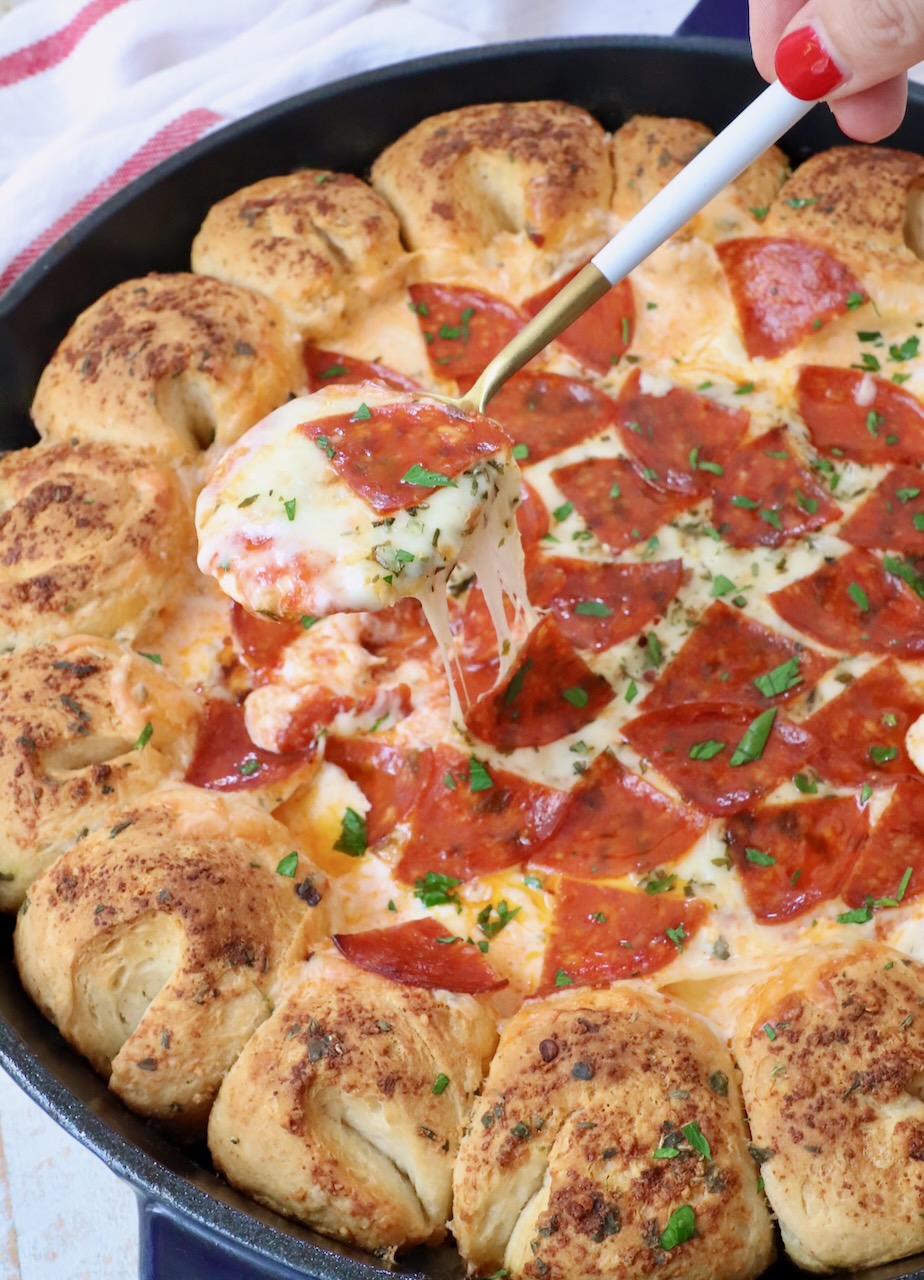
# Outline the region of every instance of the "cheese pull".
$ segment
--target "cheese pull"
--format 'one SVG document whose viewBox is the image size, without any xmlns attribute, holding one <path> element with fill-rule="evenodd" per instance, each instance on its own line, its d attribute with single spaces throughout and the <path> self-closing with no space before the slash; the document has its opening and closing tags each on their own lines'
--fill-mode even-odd
<svg viewBox="0 0 924 1280">
<path fill-rule="evenodd" d="M 450 649 L 447 580 L 459 561 L 478 577 L 499 636 L 510 643 L 504 596 L 512 598 L 515 614 L 527 608 L 522 553 L 516 519 L 522 483 L 509 438 L 495 422 L 479 414 L 465 413 L 423 395 L 408 394 L 371 384 L 337 385 L 285 404 L 249 431 L 222 457 L 196 505 L 200 569 L 214 576 L 224 592 L 255 613 L 292 622 L 350 611 L 381 611 L 407 596 L 419 597 L 445 656 Z"/>
<path fill-rule="evenodd" d="M 196 512 L 200 569 L 215 576 L 224 591 L 253 612 L 288 620 L 345 612 L 382 610 L 407 595 L 421 597 L 441 586 L 461 558 L 476 570 L 480 561 L 504 561 L 504 547 L 517 542 L 515 511 L 520 499 L 520 478 L 509 439 L 491 419 L 461 412 L 426 397 L 364 384 L 332 387 L 287 403 L 258 424 L 224 455 L 199 498 Z M 520 558 L 514 554 L 506 578 L 516 577 Z"/>
</svg>

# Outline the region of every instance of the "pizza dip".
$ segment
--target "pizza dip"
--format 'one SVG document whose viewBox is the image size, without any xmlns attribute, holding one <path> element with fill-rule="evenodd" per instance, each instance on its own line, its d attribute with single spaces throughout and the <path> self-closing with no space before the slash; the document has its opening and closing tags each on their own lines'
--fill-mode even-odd
<svg viewBox="0 0 924 1280">
<path fill-rule="evenodd" d="M 433 398 L 462 392 L 518 330 L 710 137 L 692 121 L 635 117 L 611 136 L 582 109 L 543 102 L 473 106 L 423 120 L 377 158 L 369 182 L 320 169 L 264 179 L 213 206 L 192 246 L 192 272 L 121 284 L 79 317 L 41 378 L 32 411 L 43 442 L 0 461 L 0 595 L 9 600 L 0 666 L 1 885 L 25 988 L 128 1105 L 186 1136 L 207 1136 L 216 1169 L 265 1206 L 382 1258 L 451 1236 L 472 1274 L 530 1280 L 649 1276 L 757 1278 L 781 1248 L 810 1271 L 875 1266 L 924 1249 L 924 941 L 924 267 L 915 240 L 924 158 L 884 148 L 834 148 L 795 169 L 773 148 L 471 417 Z M 148 575 L 145 610 L 119 606 L 128 544 Z M 93 563 L 71 530 L 93 526 Z"/>
</svg>

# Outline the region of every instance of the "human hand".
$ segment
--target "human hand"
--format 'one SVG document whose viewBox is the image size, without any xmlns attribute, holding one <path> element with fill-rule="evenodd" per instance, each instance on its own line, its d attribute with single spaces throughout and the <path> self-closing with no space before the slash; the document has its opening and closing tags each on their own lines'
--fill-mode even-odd
<svg viewBox="0 0 924 1280">
<path fill-rule="evenodd" d="M 860 141 L 875 142 L 894 131 L 902 121 L 907 101 L 907 70 L 924 57 L 924 0 L 787 0 L 749 0 L 752 47 L 757 68 L 767 80 L 778 79 L 798 97 L 827 99 L 844 133 Z"/>
</svg>

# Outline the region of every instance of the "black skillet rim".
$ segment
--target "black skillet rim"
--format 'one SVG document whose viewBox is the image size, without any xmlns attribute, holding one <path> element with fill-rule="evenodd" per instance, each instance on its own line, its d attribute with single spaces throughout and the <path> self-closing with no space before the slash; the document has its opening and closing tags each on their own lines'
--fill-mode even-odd
<svg viewBox="0 0 924 1280">
<path fill-rule="evenodd" d="M 0 1066 L 46 1113 L 134 1188 L 145 1203 L 193 1229 L 254 1251 L 255 1260 L 292 1267 L 319 1280 L 368 1280 L 386 1269 L 374 1259 L 318 1237 L 266 1211 L 229 1188 L 143 1122 L 126 1111 L 29 1002 L 16 981 L 0 988 Z M 535 60 L 552 55 L 570 60 L 599 54 L 711 58 L 752 81 L 754 93 L 760 86 L 744 42 L 697 37 L 600 37 L 520 42 L 441 53 L 362 73 L 289 98 L 219 129 L 150 170 L 97 208 L 23 273 L 0 301 L 0 422 L 4 424 L 28 412 L 21 378 L 16 378 L 16 321 L 36 297 L 54 289 L 55 280 L 120 218 L 183 172 L 219 156 L 266 127 L 364 90 L 380 91 L 415 78 L 476 69 L 485 85 L 498 83 L 484 75 L 486 63 L 494 71 L 506 60 Z M 789 136 L 788 150 L 794 158 L 842 141 L 832 122 L 814 132 L 805 122 Z M 462 1269 L 454 1250 L 427 1255 L 428 1266 L 404 1265 L 400 1273 L 428 1278 L 461 1276 Z M 863 1274 L 869 1280 L 924 1280 L 924 1266 L 911 1259 Z M 924 132 L 924 90 L 913 85 L 911 94 L 914 119 L 893 141 L 914 150 L 913 129 Z M 66 306 L 51 347 L 38 355 L 40 368 L 77 309 Z M 13 973 L 9 929 L 0 940 L 4 966 Z M 697 117 L 697 106 L 687 101 L 685 113 Z M 466 100 L 488 100 L 491 89 Z M 26 443 L 20 426 L 14 447 Z M 657 110 L 643 102 L 632 110 Z M 511 97 L 538 96 L 535 89 Z M 775 1267 L 766 1279 L 784 1275 Z M 96 286 L 88 302 L 103 290 Z M 20 1033 L 25 1024 L 30 1042 Z"/>
</svg>

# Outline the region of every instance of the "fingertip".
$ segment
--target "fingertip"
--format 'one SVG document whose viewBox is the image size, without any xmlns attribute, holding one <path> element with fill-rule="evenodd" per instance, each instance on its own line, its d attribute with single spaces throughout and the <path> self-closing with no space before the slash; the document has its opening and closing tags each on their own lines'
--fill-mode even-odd
<svg viewBox="0 0 924 1280">
<path fill-rule="evenodd" d="M 895 132 L 901 124 L 906 110 L 908 94 L 907 76 L 900 75 L 875 86 L 829 103 L 840 128 L 849 137 L 861 143 L 874 143 L 880 141 Z"/>
</svg>

